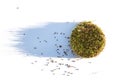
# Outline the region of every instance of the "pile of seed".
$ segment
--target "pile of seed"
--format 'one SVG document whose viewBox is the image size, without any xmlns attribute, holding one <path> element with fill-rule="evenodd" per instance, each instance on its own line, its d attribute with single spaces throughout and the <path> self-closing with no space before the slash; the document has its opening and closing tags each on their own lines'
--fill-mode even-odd
<svg viewBox="0 0 120 80">
<path fill-rule="evenodd" d="M 91 22 L 80 22 L 72 32 L 70 40 L 71 47 L 74 52 L 78 55 L 82 57 L 88 58 L 97 56 L 104 48 L 105 44 L 105 36 L 100 28 L 96 25 Z"/>
</svg>

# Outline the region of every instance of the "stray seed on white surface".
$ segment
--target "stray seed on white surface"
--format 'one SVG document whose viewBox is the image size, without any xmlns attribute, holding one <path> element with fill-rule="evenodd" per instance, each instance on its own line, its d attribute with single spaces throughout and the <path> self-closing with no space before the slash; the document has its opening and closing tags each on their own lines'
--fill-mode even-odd
<svg viewBox="0 0 120 80">
<path fill-rule="evenodd" d="M 19 8 L 17 5 L 16 9 L 18 10 Z"/>
<path fill-rule="evenodd" d="M 38 61 L 33 61 L 36 62 Z"/>
<path fill-rule="evenodd" d="M 35 64 L 33 62 L 30 64 Z"/>
<path fill-rule="evenodd" d="M 43 71 L 43 69 L 40 70 Z"/>
<path fill-rule="evenodd" d="M 91 64 L 93 62 L 87 62 Z"/>
<path fill-rule="evenodd" d="M 75 60 L 72 60 L 72 62 L 75 62 Z"/>
<path fill-rule="evenodd" d="M 74 70 L 78 70 L 80 69 L 76 69 Z"/>
<path fill-rule="evenodd" d="M 55 75 L 55 73 L 52 74 Z"/>
</svg>

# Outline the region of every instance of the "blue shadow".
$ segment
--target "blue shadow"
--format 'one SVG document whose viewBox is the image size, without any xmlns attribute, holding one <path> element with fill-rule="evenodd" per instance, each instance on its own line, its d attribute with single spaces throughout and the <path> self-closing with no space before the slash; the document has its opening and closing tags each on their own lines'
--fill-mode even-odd
<svg viewBox="0 0 120 80">
<path fill-rule="evenodd" d="M 76 25 L 78 23 L 72 22 L 49 22 L 44 25 L 31 26 L 33 27 L 31 28 L 27 28 L 23 29 L 17 33 L 19 34 L 15 35 L 18 37 L 18 40 L 15 40 L 19 43 L 13 46 L 17 48 L 19 49 L 19 50 L 23 52 L 23 54 L 30 56 L 45 57 L 50 57 L 67 58 L 75 58 L 77 57 L 72 51 L 70 47 L 70 36 L 72 31 Z"/>
</svg>

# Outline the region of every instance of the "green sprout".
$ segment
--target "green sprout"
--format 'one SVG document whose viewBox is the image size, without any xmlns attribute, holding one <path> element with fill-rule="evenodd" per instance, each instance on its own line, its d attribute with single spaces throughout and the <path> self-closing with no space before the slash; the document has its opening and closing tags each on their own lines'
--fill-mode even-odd
<svg viewBox="0 0 120 80">
<path fill-rule="evenodd" d="M 86 21 L 82 22 L 78 23 L 78 24 L 74 30 L 73 30 L 70 38 L 70 42 L 71 48 L 73 51 L 73 52 L 82 57 L 87 58 L 95 57 L 96 56 L 104 49 L 105 45 L 105 36 L 102 31 L 98 26 L 94 24 L 90 21 L 86 22 L 88 21 Z"/>
</svg>

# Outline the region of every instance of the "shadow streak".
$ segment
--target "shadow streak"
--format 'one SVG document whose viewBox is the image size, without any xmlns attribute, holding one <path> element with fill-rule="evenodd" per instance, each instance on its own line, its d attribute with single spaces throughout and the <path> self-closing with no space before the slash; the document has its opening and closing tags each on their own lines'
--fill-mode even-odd
<svg viewBox="0 0 120 80">
<path fill-rule="evenodd" d="M 19 34 L 15 35 L 18 37 L 18 40 L 15 40 L 19 43 L 15 45 L 13 46 L 17 48 L 19 48 L 17 49 L 20 49 L 18 50 L 24 52 L 22 53 L 29 56 L 46 57 L 50 57 L 67 58 L 77 58 L 77 57 L 72 51 L 70 47 L 70 36 L 72 31 L 77 23 L 73 22 L 49 22 L 44 25 L 31 26 L 33 27 L 31 28 L 27 28 L 23 29 L 17 33 Z"/>
</svg>

